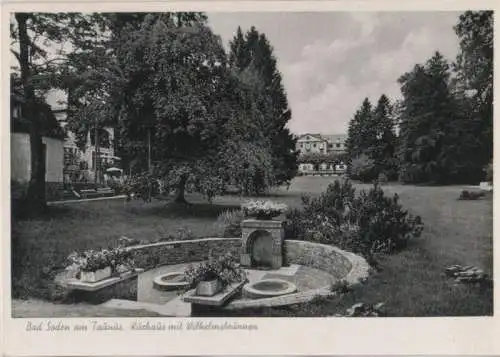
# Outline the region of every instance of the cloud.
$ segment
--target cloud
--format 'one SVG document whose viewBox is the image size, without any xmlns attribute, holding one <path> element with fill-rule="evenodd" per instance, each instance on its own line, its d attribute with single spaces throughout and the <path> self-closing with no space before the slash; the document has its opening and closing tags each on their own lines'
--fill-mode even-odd
<svg viewBox="0 0 500 357">
<path fill-rule="evenodd" d="M 280 58 L 280 66 L 292 111 L 292 119 L 289 126 L 296 133 L 308 132 L 345 133 L 350 119 L 367 96 L 374 104 L 383 93 L 396 100 L 400 94 L 397 79 L 404 73 L 412 69 L 415 64 L 425 62 L 437 49 L 450 59 L 454 58 L 458 49 L 458 41 L 453 31 L 453 25 L 456 21 L 458 13 L 352 13 L 343 15 L 343 24 L 353 31 L 336 31 L 337 27 L 332 24 L 332 35 L 311 40 L 296 50 L 300 55 L 290 62 L 285 58 Z M 272 42 L 274 47 L 279 49 L 279 44 Z"/>
</svg>

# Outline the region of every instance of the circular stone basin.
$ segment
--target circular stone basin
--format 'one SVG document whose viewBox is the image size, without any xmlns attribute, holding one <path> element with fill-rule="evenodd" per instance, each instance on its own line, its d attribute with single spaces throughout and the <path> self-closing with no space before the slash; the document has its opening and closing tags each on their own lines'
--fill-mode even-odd
<svg viewBox="0 0 500 357">
<path fill-rule="evenodd" d="M 267 298 L 284 295 L 293 293 L 297 291 L 296 285 L 290 282 L 284 280 L 278 279 L 265 279 L 252 283 L 248 284 L 243 287 L 243 297 L 251 299 Z"/>
<path fill-rule="evenodd" d="M 153 283 L 153 287 L 158 290 L 176 290 L 181 289 L 187 287 L 189 283 L 185 279 L 184 274 L 180 272 L 172 272 L 165 274 L 161 275 L 154 278 Z"/>
</svg>

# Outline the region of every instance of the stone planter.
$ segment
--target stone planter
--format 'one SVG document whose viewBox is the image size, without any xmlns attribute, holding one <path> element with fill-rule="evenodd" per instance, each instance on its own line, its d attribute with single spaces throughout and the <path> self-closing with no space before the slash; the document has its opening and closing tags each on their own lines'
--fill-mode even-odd
<svg viewBox="0 0 500 357">
<path fill-rule="evenodd" d="M 80 274 L 80 281 L 90 283 L 94 283 L 111 277 L 112 273 L 112 271 L 111 267 L 107 267 L 93 272 L 86 272 L 82 271 Z"/>
<path fill-rule="evenodd" d="M 223 286 L 222 285 L 221 281 L 217 279 L 218 280 L 202 281 L 197 284 L 196 291 L 196 295 L 203 296 L 213 296 L 222 291 Z"/>
</svg>

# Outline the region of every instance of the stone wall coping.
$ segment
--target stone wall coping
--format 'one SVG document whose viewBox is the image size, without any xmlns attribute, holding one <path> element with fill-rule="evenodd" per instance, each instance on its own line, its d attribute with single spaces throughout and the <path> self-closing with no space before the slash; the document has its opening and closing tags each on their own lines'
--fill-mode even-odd
<svg viewBox="0 0 500 357">
<path fill-rule="evenodd" d="M 171 241 L 164 241 L 145 244 L 129 246 L 125 249 L 132 250 L 138 250 L 151 247 L 155 247 L 167 245 L 187 244 L 192 243 L 201 243 L 209 241 L 238 241 L 242 238 L 227 238 L 211 237 L 206 238 L 201 238 L 181 240 Z"/>
<path fill-rule="evenodd" d="M 250 299 L 243 299 L 230 301 L 221 308 L 230 310 L 254 307 L 264 307 L 281 306 L 307 302 L 318 296 L 330 296 L 338 294 L 332 290 L 332 286 L 328 285 L 317 289 L 269 298 L 258 299 L 254 300 Z M 368 278 L 371 268 L 364 258 L 351 252 L 348 252 L 337 247 L 308 241 L 285 239 L 284 244 L 290 243 L 304 246 L 305 247 L 323 247 L 328 250 L 336 253 L 347 259 L 351 265 L 350 271 L 341 279 L 351 286 L 361 283 Z M 157 247 L 187 244 L 194 244 L 208 242 L 219 242 L 226 241 L 233 244 L 243 239 L 239 237 L 227 238 L 209 237 L 207 238 L 201 238 L 186 240 L 168 241 L 132 246 L 126 248 L 132 251 Z"/>
</svg>

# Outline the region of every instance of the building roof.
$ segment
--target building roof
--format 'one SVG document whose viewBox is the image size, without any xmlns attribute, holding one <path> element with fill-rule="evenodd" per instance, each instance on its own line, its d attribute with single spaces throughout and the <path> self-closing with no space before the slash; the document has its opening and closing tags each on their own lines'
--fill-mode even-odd
<svg viewBox="0 0 500 357">
<path fill-rule="evenodd" d="M 342 141 L 346 139 L 348 135 L 344 134 L 321 134 L 321 137 L 330 142 L 335 142 L 338 140 Z"/>
<path fill-rule="evenodd" d="M 325 140 L 331 143 L 335 142 L 338 140 L 342 141 L 346 139 L 348 135 L 344 134 L 330 134 L 310 133 L 304 133 L 306 134 L 299 135 L 298 139 L 300 139 L 306 136 L 310 136 L 315 138 L 319 140 Z"/>
<path fill-rule="evenodd" d="M 315 138 L 319 140 L 324 140 L 321 136 L 320 134 L 310 133 L 304 133 L 306 134 L 299 135 L 298 138 L 299 140 L 304 137 L 306 136 L 310 136 Z"/>
<path fill-rule="evenodd" d="M 35 105 L 36 114 L 40 116 L 41 132 L 43 136 L 61 140 L 64 140 L 66 134 L 63 128 L 59 124 L 52 111 L 49 105 L 43 102 L 41 99 L 37 98 Z M 27 119 L 22 116 L 15 118 L 11 116 L 10 120 L 11 122 L 11 133 L 29 133 L 31 124 Z M 22 105 L 25 99 L 13 90 L 11 93 L 11 105 Z"/>
</svg>

